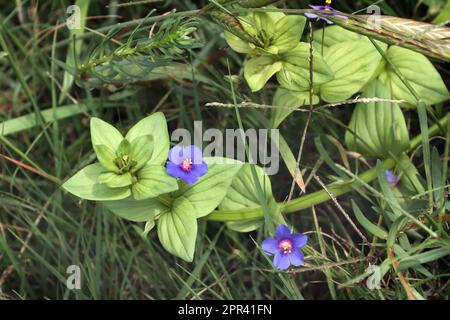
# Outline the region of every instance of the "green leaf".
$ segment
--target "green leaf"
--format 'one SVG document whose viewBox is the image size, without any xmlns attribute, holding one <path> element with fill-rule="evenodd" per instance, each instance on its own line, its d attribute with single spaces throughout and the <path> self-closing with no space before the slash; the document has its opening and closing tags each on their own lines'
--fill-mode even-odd
<svg viewBox="0 0 450 320">
<path fill-rule="evenodd" d="M 408 149 L 410 144 L 408 131 L 404 117 L 400 108 L 397 104 L 386 102 L 371 102 L 369 103 L 358 103 L 352 115 L 345 137 L 346 145 L 352 150 L 360 153 L 367 157 L 389 158 L 392 154 L 396 155 Z M 389 91 L 384 84 L 374 79 L 365 90 L 362 96 L 364 98 L 372 98 L 391 99 Z"/>
<path fill-rule="evenodd" d="M 106 171 L 99 163 L 95 163 L 84 168 L 78 172 L 62 185 L 63 189 L 83 199 L 101 201 L 114 200 L 118 200 L 126 198 L 132 193 L 128 187 L 122 188 L 109 188 L 105 185 L 99 182 L 99 176 Z"/>
<path fill-rule="evenodd" d="M 155 227 L 156 223 L 154 219 L 150 220 L 148 220 L 145 225 L 144 229 L 141 235 L 141 236 L 146 237 L 154 227 Z"/>
<path fill-rule="evenodd" d="M 226 41 L 231 48 L 235 51 L 239 53 L 243 53 L 246 54 L 250 53 L 253 49 L 250 47 L 249 43 L 243 40 L 232 33 L 227 31 L 224 32 L 224 33 Z"/>
<path fill-rule="evenodd" d="M 450 255 L 450 249 L 443 247 L 444 248 L 439 248 L 431 250 L 404 258 L 399 261 L 399 270 L 406 270 L 404 269 L 415 267 L 419 265 L 435 261 L 446 256 Z"/>
<path fill-rule="evenodd" d="M 388 183 L 386 177 L 385 170 L 380 160 L 377 160 L 376 169 L 378 180 L 385 200 L 391 208 L 394 214 L 397 219 L 396 221 L 400 218 L 407 218 L 413 221 L 420 227 L 428 233 L 433 237 L 437 237 L 437 234 L 422 222 L 409 212 L 404 210 L 401 206 L 396 196 L 391 187 Z M 397 231 L 393 231 L 394 225 L 392 225 L 388 233 L 388 245 L 392 245 L 396 235 Z M 391 235 L 392 231 L 396 234 Z"/>
<path fill-rule="evenodd" d="M 410 84 L 421 99 L 428 105 L 436 104 L 444 101 L 450 98 L 450 94 L 443 81 L 440 75 L 428 58 L 421 54 L 407 49 L 395 46 L 391 46 L 387 52 L 388 57 L 394 66 L 398 68 L 400 72 Z M 381 74 L 380 78 L 391 90 L 394 98 L 406 100 L 409 104 L 416 105 L 416 100 L 414 97 L 394 71 L 388 65 L 386 71 Z"/>
<path fill-rule="evenodd" d="M 130 186 L 133 182 L 133 178 L 129 172 L 122 174 L 118 174 L 111 172 L 107 172 L 100 174 L 100 175 L 98 179 L 101 184 L 105 184 L 107 187 L 112 188 L 117 188 Z"/>
<path fill-rule="evenodd" d="M 153 146 L 154 144 L 152 135 L 146 135 L 135 138 L 131 144 L 130 149 L 130 158 L 138 163 L 133 168 L 133 173 L 139 170 L 146 165 L 147 162 L 151 159 L 153 152 Z"/>
<path fill-rule="evenodd" d="M 417 169 L 412 162 L 409 157 L 405 154 L 401 154 L 397 160 L 397 165 L 396 167 L 399 173 L 398 175 L 402 177 L 399 182 L 399 186 L 402 190 L 402 193 L 408 194 L 412 196 L 414 195 L 421 194 L 425 193 L 425 189 L 419 179 L 420 175 Z"/>
<path fill-rule="evenodd" d="M 98 118 L 92 117 L 90 123 L 91 137 L 92 143 L 94 150 L 97 155 L 97 146 L 102 145 L 116 152 L 118 148 L 124 138 L 120 132 L 116 128 L 104 121 Z"/>
<path fill-rule="evenodd" d="M 128 131 L 126 137 L 132 144 L 136 138 L 148 135 L 152 136 L 154 141 L 153 150 L 152 156 L 148 163 L 153 164 L 160 164 L 162 165 L 166 162 L 170 145 L 169 137 L 166 119 L 163 113 L 157 112 L 141 120 Z"/>
<path fill-rule="evenodd" d="M 328 64 L 334 74 L 335 79 L 320 85 L 320 91 L 322 99 L 329 103 L 336 103 L 347 99 L 361 90 L 364 86 L 374 75 L 377 68 L 381 61 L 381 56 L 377 50 L 370 41 L 364 39 L 357 41 L 339 43 L 331 46 L 330 49 L 326 52 L 324 57 Z M 382 47 L 387 47 L 383 43 Z"/>
<path fill-rule="evenodd" d="M 226 158 L 214 157 L 207 157 L 203 159 L 208 165 L 208 173 L 200 178 L 194 185 L 183 184 L 180 189 L 180 190 L 175 193 L 175 197 L 184 197 L 191 203 L 195 210 L 197 218 L 205 216 L 212 212 L 222 201 L 226 194 L 228 189 L 231 184 L 234 177 L 242 167 L 242 163 L 238 161 Z"/>
<path fill-rule="evenodd" d="M 178 197 L 174 202 L 171 210 L 162 214 L 157 222 L 158 236 L 163 247 L 170 253 L 186 261 L 191 262 L 193 258 L 197 233 L 197 221 L 195 209 L 189 201 L 183 197 Z"/>
<path fill-rule="evenodd" d="M 114 162 L 114 161 L 117 157 L 116 152 L 108 147 L 104 145 L 96 145 L 95 148 L 96 155 L 98 160 L 103 167 L 107 170 L 112 172 L 119 173 L 120 171 Z"/>
<path fill-rule="evenodd" d="M 244 68 L 244 76 L 252 92 L 256 92 L 262 89 L 269 79 L 275 74 L 282 69 L 282 63 L 275 58 L 275 57 L 267 55 L 254 58 L 252 58 L 245 63 Z"/>
<path fill-rule="evenodd" d="M 126 138 L 122 140 L 117 149 L 116 152 L 117 155 L 121 155 L 121 154 L 125 155 L 129 155 L 131 150 L 131 144 Z"/>
<path fill-rule="evenodd" d="M 172 192 L 178 189 L 178 184 L 176 179 L 168 175 L 166 171 L 165 167 L 157 165 L 145 165 L 137 174 L 137 181 L 132 187 L 132 193 L 133 197 L 137 200 L 142 200 L 156 197 L 162 194 Z"/>
<path fill-rule="evenodd" d="M 309 91 L 310 85 L 310 44 L 301 42 L 294 49 L 281 55 L 282 63 L 282 69 L 277 74 L 277 79 L 281 86 L 288 89 L 296 91 Z M 334 75 L 327 63 L 318 52 L 314 49 L 313 58 L 313 82 L 315 86 L 328 82 L 334 79 Z"/>
<path fill-rule="evenodd" d="M 325 28 L 326 29 L 320 29 L 315 31 L 313 35 L 314 40 L 314 44 L 317 49 L 321 50 L 323 44 L 324 51 L 324 55 L 330 47 L 334 45 L 350 41 L 357 41 L 362 39 L 364 37 L 357 33 L 349 31 L 337 25 L 333 25 Z"/>
<path fill-rule="evenodd" d="M 248 42 L 248 39 L 243 40 L 231 32 L 225 31 L 225 38 L 230 47 L 237 52 L 251 54 L 265 54 L 269 53 L 274 54 L 278 54 L 278 48 L 273 45 L 275 36 L 274 31 L 276 22 L 283 18 L 285 15 L 279 12 L 252 12 L 249 14 L 238 19 L 238 24 L 240 29 L 238 33 L 243 33 L 249 36 L 249 38 L 253 39 L 253 42 Z M 296 42 L 298 42 L 301 34 L 297 38 Z M 232 24 L 236 24 L 235 20 Z"/>
<path fill-rule="evenodd" d="M 281 124 L 284 119 L 290 115 L 293 111 L 298 108 L 305 105 L 309 105 L 310 93 L 309 91 L 294 91 L 279 87 L 275 93 L 274 99 L 272 104 L 277 107 L 288 107 L 292 108 L 292 110 L 284 108 L 276 108 L 271 110 L 271 118 L 272 128 L 277 128 Z M 319 98 L 317 95 L 313 95 L 312 105 L 319 104 Z"/>
<path fill-rule="evenodd" d="M 248 164 L 244 164 L 242 168 L 234 178 L 231 185 L 228 190 L 225 197 L 219 206 L 219 210 L 229 211 L 247 208 L 257 208 L 261 207 L 257 190 L 255 185 L 255 181 L 252 174 L 251 166 L 255 167 L 259 183 L 264 193 L 265 200 L 271 210 L 275 221 L 280 222 L 281 217 L 278 213 L 277 209 L 277 205 L 272 193 L 271 183 L 269 178 L 261 167 Z M 227 223 L 227 226 L 234 231 L 243 232 L 249 232 L 255 230 L 264 224 L 264 220 L 262 219 L 247 220 L 236 222 Z"/>
<path fill-rule="evenodd" d="M 352 199 L 351 201 L 352 207 L 356 218 L 361 225 L 369 232 L 375 236 L 379 238 L 384 239 L 386 240 L 388 236 L 388 233 L 380 227 L 379 227 L 366 218 L 357 205 Z"/>
<path fill-rule="evenodd" d="M 169 210 L 169 208 L 162 203 L 156 199 L 149 199 L 138 201 L 131 197 L 122 200 L 114 201 L 108 201 L 102 202 L 109 210 L 118 216 L 127 220 L 138 222 L 143 222 L 151 220 L 158 218 L 160 214 Z"/>
<path fill-rule="evenodd" d="M 278 53 L 286 52 L 295 48 L 300 40 L 302 34 L 306 23 L 306 18 L 302 16 L 294 15 L 289 15 L 282 18 L 275 23 L 275 30 L 272 44 L 278 49 Z"/>
</svg>

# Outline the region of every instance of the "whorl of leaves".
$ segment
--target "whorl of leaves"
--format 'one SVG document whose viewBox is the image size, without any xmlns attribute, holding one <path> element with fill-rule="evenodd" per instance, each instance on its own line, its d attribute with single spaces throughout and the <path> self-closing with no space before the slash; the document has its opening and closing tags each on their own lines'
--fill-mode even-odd
<svg viewBox="0 0 450 320">
<path fill-rule="evenodd" d="M 182 59 L 185 52 L 190 49 L 197 47 L 199 43 L 191 36 L 196 29 L 196 23 L 191 19 L 168 16 L 154 32 L 150 36 L 135 38 L 140 25 L 135 29 L 125 43 L 105 54 L 109 49 L 107 43 L 108 41 L 103 41 L 91 54 L 87 62 L 81 65 L 79 70 L 83 80 L 88 80 L 88 84 L 95 85 L 106 83 L 117 83 L 122 84 L 148 80 L 149 76 L 155 68 L 166 66 L 177 60 Z M 114 33 L 112 32 L 107 38 L 109 40 L 113 37 Z"/>
</svg>

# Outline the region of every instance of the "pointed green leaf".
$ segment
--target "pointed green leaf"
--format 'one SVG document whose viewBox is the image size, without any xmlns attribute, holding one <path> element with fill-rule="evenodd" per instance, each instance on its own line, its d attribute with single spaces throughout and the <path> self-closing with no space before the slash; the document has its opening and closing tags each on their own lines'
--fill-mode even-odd
<svg viewBox="0 0 450 320">
<path fill-rule="evenodd" d="M 105 185 L 110 188 L 118 188 L 130 186 L 133 182 L 133 179 L 130 173 L 118 174 L 111 172 L 107 172 L 100 174 L 100 175 L 98 179 L 100 183 Z"/>
<path fill-rule="evenodd" d="M 446 247 L 434 249 L 428 251 L 413 255 L 405 257 L 399 261 L 399 270 L 403 270 L 416 267 L 419 265 L 431 262 L 446 257 L 450 256 L 450 248 Z"/>
<path fill-rule="evenodd" d="M 440 75 L 428 58 L 421 54 L 407 49 L 395 46 L 392 46 L 388 49 L 387 54 L 392 64 L 396 66 L 400 72 L 410 84 L 421 99 L 428 105 L 436 104 L 450 99 L 450 94 Z M 416 100 L 412 94 L 393 70 L 388 66 L 385 72 L 380 75 L 380 79 L 392 90 L 392 94 L 395 99 L 401 99 L 405 100 L 412 105 L 416 105 Z"/>
<path fill-rule="evenodd" d="M 319 29 L 315 31 L 313 35 L 314 41 L 316 48 L 321 49 L 323 44 L 324 51 L 324 55 L 327 50 L 331 46 L 349 41 L 356 41 L 361 40 L 362 36 L 358 33 L 349 31 L 337 25 L 333 25 L 325 28 L 326 29 Z"/>
<path fill-rule="evenodd" d="M 117 157 L 116 152 L 108 147 L 104 145 L 95 145 L 94 150 L 95 148 L 96 155 L 98 160 L 103 167 L 108 171 L 119 173 L 119 170 L 115 164 L 114 161 Z"/>
<path fill-rule="evenodd" d="M 230 187 L 229 187 L 225 197 L 219 206 L 219 210 L 229 211 L 247 208 L 259 208 L 261 205 L 253 176 L 251 166 L 255 167 L 259 183 L 264 193 L 265 200 L 271 210 L 274 220 L 279 224 L 282 220 L 281 215 L 278 214 L 276 206 L 276 202 L 272 194 L 271 182 L 269 178 L 261 167 L 249 164 L 245 164 L 233 179 Z M 247 220 L 236 222 L 227 223 L 227 226 L 234 231 L 243 232 L 249 232 L 255 230 L 264 224 L 264 220 L 262 219 Z"/>
<path fill-rule="evenodd" d="M 143 136 L 149 135 L 153 137 L 154 144 L 152 156 L 148 163 L 155 164 L 163 164 L 166 162 L 170 145 L 167 124 L 166 119 L 163 113 L 157 112 L 141 120 L 128 131 L 126 137 L 132 144 L 136 138 Z"/>
<path fill-rule="evenodd" d="M 295 48 L 300 40 L 306 23 L 306 18 L 302 16 L 296 15 L 289 15 L 282 18 L 275 23 L 275 30 L 273 40 L 273 46 L 277 47 L 279 53 L 283 53 Z"/>
<path fill-rule="evenodd" d="M 334 74 L 334 80 L 325 83 L 320 86 L 320 91 L 322 99 L 329 103 L 336 103 L 348 99 L 353 95 L 361 90 L 364 86 L 374 75 L 381 61 L 381 55 L 369 40 L 363 40 L 340 43 L 331 46 L 329 51 L 326 52 L 324 57 L 328 64 Z M 384 49 L 387 46 L 383 44 Z"/>
<path fill-rule="evenodd" d="M 256 92 L 262 89 L 269 79 L 275 74 L 282 69 L 282 64 L 279 60 L 278 62 L 275 57 L 266 55 L 250 59 L 245 63 L 244 68 L 244 76 L 252 92 Z"/>
<path fill-rule="evenodd" d="M 170 176 L 166 173 L 166 169 L 162 166 L 156 165 L 145 165 L 137 174 L 137 181 L 132 187 L 132 191 L 133 197 L 137 200 L 142 200 L 156 197 L 162 194 L 172 192 L 178 189 L 178 184 L 176 179 Z"/>
<path fill-rule="evenodd" d="M 361 225 L 369 232 L 375 236 L 381 239 L 387 239 L 388 235 L 388 233 L 383 229 L 374 224 L 368 219 L 366 218 L 357 205 L 352 199 L 351 201 L 352 207 L 356 218 Z"/>
<path fill-rule="evenodd" d="M 125 219 L 136 222 L 143 222 L 151 220 L 158 218 L 161 213 L 168 211 L 168 207 L 166 206 L 156 199 L 149 199 L 138 201 L 131 197 L 122 200 L 114 201 L 108 201 L 102 202 L 109 210 L 118 216 Z"/>
<path fill-rule="evenodd" d="M 241 39 L 232 33 L 227 31 L 224 32 L 224 33 L 226 41 L 231 48 L 235 51 L 239 53 L 243 53 L 246 54 L 250 53 L 253 49 L 250 47 L 249 43 Z"/>
<path fill-rule="evenodd" d="M 125 155 L 129 155 L 131 150 L 131 146 L 130 142 L 126 139 L 123 139 L 119 145 L 116 152 L 117 155 L 121 155 L 121 154 Z"/>
<path fill-rule="evenodd" d="M 401 188 L 403 193 L 411 195 L 411 196 L 425 193 L 425 189 L 420 181 L 419 177 L 421 177 L 419 172 L 412 162 L 410 158 L 405 154 L 401 154 L 397 160 L 397 165 L 396 167 L 398 171 L 400 177 L 401 176 L 399 183 L 399 187 Z"/>
<path fill-rule="evenodd" d="M 292 50 L 281 55 L 282 62 L 282 69 L 277 74 L 277 79 L 281 86 L 288 89 L 296 91 L 309 91 L 310 85 L 310 44 L 301 42 Z M 327 63 L 318 52 L 314 49 L 313 60 L 313 82 L 315 86 L 328 82 L 334 79 L 334 75 Z"/>
<path fill-rule="evenodd" d="M 114 127 L 106 122 L 98 118 L 93 117 L 90 122 L 90 127 L 92 144 L 95 151 L 97 153 L 97 145 L 103 145 L 115 152 L 122 141 L 123 137 L 121 133 Z"/>
<path fill-rule="evenodd" d="M 369 103 L 358 103 L 352 115 L 345 138 L 347 146 L 352 150 L 360 153 L 367 157 L 389 158 L 392 154 L 396 155 L 408 149 L 410 144 L 408 131 L 404 117 L 400 108 L 397 104 L 386 102 L 371 102 Z M 391 99 L 389 91 L 384 84 L 374 79 L 367 87 L 362 96 L 364 98 L 371 98 L 375 97 L 383 99 Z"/>
<path fill-rule="evenodd" d="M 183 184 L 179 191 L 175 192 L 175 197 L 183 196 L 185 198 L 190 201 L 195 210 L 197 218 L 205 216 L 212 212 L 221 202 L 225 196 L 234 176 L 236 175 L 241 168 L 243 164 L 238 161 L 226 158 L 212 157 L 203 159 L 208 165 L 208 173 L 200 178 L 194 185 Z"/>
<path fill-rule="evenodd" d="M 163 247 L 170 253 L 186 261 L 191 262 L 193 259 L 197 234 L 197 220 L 195 210 L 191 203 L 181 196 L 180 198 L 176 198 L 170 211 L 162 214 L 157 222 L 158 236 Z"/>
<path fill-rule="evenodd" d="M 294 91 L 279 87 L 275 93 L 274 99 L 272 104 L 276 107 L 280 107 L 271 110 L 271 118 L 272 128 L 277 128 L 281 124 L 283 120 L 287 117 L 296 109 L 304 105 L 308 106 L 309 104 L 310 95 L 309 91 Z M 315 105 L 319 103 L 319 98 L 317 95 L 313 95 L 312 105 Z M 286 109 L 286 107 L 293 108 L 291 109 Z"/>
<path fill-rule="evenodd" d="M 135 138 L 131 144 L 130 149 L 130 158 L 138 163 L 133 167 L 133 172 L 135 172 L 142 168 L 151 159 L 153 152 L 153 145 L 154 147 L 153 137 L 150 135 L 146 135 Z"/>
<path fill-rule="evenodd" d="M 122 188 L 109 188 L 105 185 L 99 182 L 99 176 L 106 171 L 99 163 L 95 163 L 84 168 L 78 172 L 62 185 L 63 189 L 80 198 L 90 200 L 104 201 L 111 200 L 119 200 L 130 196 L 131 192 L 128 187 Z"/>
</svg>

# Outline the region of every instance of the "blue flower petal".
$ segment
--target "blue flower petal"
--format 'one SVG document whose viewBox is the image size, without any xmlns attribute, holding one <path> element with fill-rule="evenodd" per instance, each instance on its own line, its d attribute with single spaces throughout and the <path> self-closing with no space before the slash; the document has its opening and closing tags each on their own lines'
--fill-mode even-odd
<svg viewBox="0 0 450 320">
<path fill-rule="evenodd" d="M 279 240 L 284 240 L 282 239 L 290 238 L 291 234 L 290 229 L 285 225 L 280 224 L 276 229 L 275 234 L 275 238 Z"/>
<path fill-rule="evenodd" d="M 289 259 L 291 264 L 294 266 L 300 266 L 304 264 L 304 256 L 301 250 L 297 248 L 296 248 L 292 250 L 292 251 L 289 255 Z"/>
<path fill-rule="evenodd" d="M 290 262 L 290 258 L 288 254 L 278 253 L 277 253 L 274 258 L 273 262 L 275 267 L 280 270 L 285 270 L 289 268 Z"/>
<path fill-rule="evenodd" d="M 207 162 L 202 162 L 199 164 L 194 164 L 189 174 L 192 175 L 196 175 L 194 176 L 200 177 L 204 175 L 208 172 L 208 165 L 205 163 Z"/>
<path fill-rule="evenodd" d="M 310 13 L 304 13 L 305 16 L 311 19 L 319 18 L 320 17 L 316 14 Z"/>
<path fill-rule="evenodd" d="M 350 19 L 346 16 L 335 14 L 332 16 L 339 18 L 345 19 L 347 20 Z"/>
<path fill-rule="evenodd" d="M 327 7 L 326 6 L 316 5 L 310 5 L 308 6 L 315 10 L 325 10 Z"/>
<path fill-rule="evenodd" d="M 332 21 L 326 18 L 322 17 L 323 18 L 319 18 L 321 19 L 326 22 L 326 23 L 330 25 L 335 23 L 332 22 Z"/>
<path fill-rule="evenodd" d="M 268 238 L 264 240 L 261 245 L 263 250 L 265 251 L 265 253 L 269 255 L 278 253 L 280 250 L 278 247 L 278 243 L 280 242 L 274 238 Z"/>
<path fill-rule="evenodd" d="M 184 159 L 189 158 L 192 160 L 193 164 L 201 164 L 202 162 L 202 150 L 198 147 L 194 145 L 190 145 L 183 148 L 183 153 L 182 151 L 183 157 Z"/>
<path fill-rule="evenodd" d="M 397 184 L 398 180 L 398 176 L 393 173 L 389 170 L 386 170 L 385 173 L 387 181 L 389 185 L 394 186 Z"/>
<path fill-rule="evenodd" d="M 181 178 L 184 177 L 185 172 L 180 168 L 180 166 L 172 162 L 167 162 L 166 165 L 166 172 L 170 175 L 177 178 Z"/>
<path fill-rule="evenodd" d="M 175 146 L 170 150 L 168 155 L 169 161 L 177 165 L 182 164 L 180 163 L 184 160 L 183 157 L 183 147 L 179 146 Z"/>
<path fill-rule="evenodd" d="M 291 237 L 291 239 L 293 243 L 294 248 L 300 248 L 306 245 L 307 241 L 308 241 L 308 237 L 305 235 L 300 233 L 298 234 L 293 234 Z"/>
</svg>

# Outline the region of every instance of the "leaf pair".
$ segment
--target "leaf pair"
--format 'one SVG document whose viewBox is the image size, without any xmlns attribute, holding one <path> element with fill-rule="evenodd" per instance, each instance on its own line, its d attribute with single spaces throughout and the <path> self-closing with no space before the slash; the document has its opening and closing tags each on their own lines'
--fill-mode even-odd
<svg viewBox="0 0 450 320">
<path fill-rule="evenodd" d="M 397 155 L 408 149 L 410 144 L 408 131 L 403 114 L 398 104 L 382 101 L 378 102 L 374 101 L 369 103 L 358 103 L 352 115 L 345 137 L 346 144 L 352 150 L 360 153 L 367 157 L 377 157 L 383 159 L 389 158 L 393 155 Z M 380 80 L 375 80 L 370 83 L 362 94 L 362 98 L 378 98 L 388 100 L 392 98 L 389 90 Z"/>
<path fill-rule="evenodd" d="M 165 116 L 161 113 L 157 113 L 143 119 L 130 129 L 125 138 L 116 128 L 97 118 L 91 118 L 91 138 L 93 147 L 99 162 L 85 167 L 64 183 L 63 188 L 67 191 L 83 199 L 102 201 L 123 199 L 132 196 L 136 201 L 155 197 L 161 194 L 170 192 L 178 189 L 177 180 L 166 174 L 164 165 L 169 147 L 169 140 Z M 154 141 L 159 142 L 154 145 Z"/>
<path fill-rule="evenodd" d="M 233 180 L 229 189 L 225 197 L 219 206 L 219 210 L 226 211 L 228 210 L 233 211 L 241 209 L 256 208 L 260 208 L 262 204 L 260 202 L 256 188 L 256 184 L 252 172 L 252 166 L 255 167 L 259 185 L 260 185 L 263 191 L 265 200 L 270 210 L 273 220 L 278 224 L 285 224 L 285 222 L 281 215 L 278 207 L 272 193 L 271 183 L 269 178 L 261 167 L 250 164 L 245 164 Z M 261 218 L 249 220 L 227 222 L 226 225 L 232 230 L 240 232 L 248 232 L 253 231 L 264 225 L 264 219 Z"/>
<path fill-rule="evenodd" d="M 240 18 L 239 21 L 245 31 L 252 38 L 252 42 L 245 41 L 231 32 L 225 31 L 225 37 L 227 42 L 234 51 L 247 54 L 254 56 L 269 54 L 278 54 L 287 52 L 295 47 L 299 41 L 305 25 L 306 19 L 301 16 L 287 16 L 280 12 L 253 12 L 248 15 Z"/>
<path fill-rule="evenodd" d="M 137 222 L 156 222 L 159 238 L 164 248 L 169 252 L 187 261 L 192 261 L 195 250 L 195 242 L 197 235 L 197 219 L 205 216 L 212 212 L 221 202 L 227 193 L 228 189 L 234 178 L 241 168 L 242 162 L 224 158 L 208 157 L 203 159 L 208 165 L 208 173 L 201 177 L 194 185 L 183 184 L 164 201 L 158 198 L 137 201 L 131 198 L 125 200 L 104 202 L 107 208 L 120 217 Z"/>
<path fill-rule="evenodd" d="M 297 48 L 305 25 L 306 19 L 301 16 L 286 16 L 282 13 L 265 13 L 255 12 L 239 19 L 246 33 L 252 37 L 253 41 L 248 42 L 229 32 L 225 32 L 226 39 L 231 48 L 237 52 L 248 54 L 251 58 L 244 64 L 244 76 L 249 86 L 253 92 L 260 91 L 271 77 L 284 69 L 283 61 L 288 59 L 290 53 L 295 52 L 299 53 L 303 48 Z"/>
</svg>

